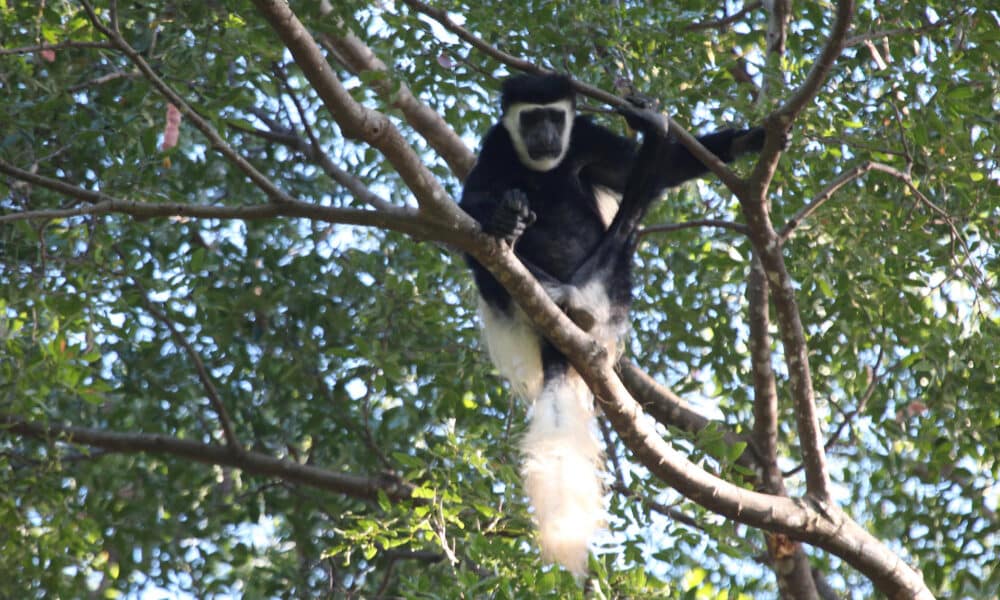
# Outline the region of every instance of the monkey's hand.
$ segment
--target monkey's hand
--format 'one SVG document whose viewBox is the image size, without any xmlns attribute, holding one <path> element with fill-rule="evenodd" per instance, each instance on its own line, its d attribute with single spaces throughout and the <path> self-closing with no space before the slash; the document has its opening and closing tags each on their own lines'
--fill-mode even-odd
<svg viewBox="0 0 1000 600">
<path fill-rule="evenodd" d="M 485 232 L 513 244 L 536 219 L 535 213 L 530 209 L 526 195 L 520 189 L 511 189 L 504 192 L 502 197 L 489 222 L 483 225 Z"/>
<path fill-rule="evenodd" d="M 731 146 L 731 151 L 733 158 L 749 153 L 759 153 L 763 148 L 766 137 L 766 129 L 760 125 L 747 130 L 744 130 L 734 137 Z M 788 149 L 791 143 L 791 136 L 789 132 L 785 132 L 782 136 L 781 141 L 781 150 L 784 151 Z"/>
<path fill-rule="evenodd" d="M 620 107 L 615 110 L 624 116 L 629 127 L 646 135 L 659 135 L 666 138 L 669 130 L 669 122 L 659 110 L 659 103 L 653 99 L 638 95 L 630 95 L 626 97 L 629 106 Z"/>
</svg>

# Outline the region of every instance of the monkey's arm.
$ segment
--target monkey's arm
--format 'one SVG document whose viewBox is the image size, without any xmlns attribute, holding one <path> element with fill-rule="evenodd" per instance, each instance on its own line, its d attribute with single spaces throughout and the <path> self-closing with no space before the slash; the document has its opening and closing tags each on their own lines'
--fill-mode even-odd
<svg viewBox="0 0 1000 600">
<path fill-rule="evenodd" d="M 621 136 L 584 118 L 578 118 L 574 124 L 574 143 L 579 143 L 579 155 L 577 159 L 582 168 L 582 176 L 596 185 L 605 186 L 622 194 L 636 158 L 639 146 L 634 140 Z M 660 165 L 655 183 L 659 192 L 707 174 L 708 168 L 684 146 L 672 137 L 659 146 L 656 162 Z M 763 146 L 766 134 L 762 126 L 746 129 L 724 129 L 707 135 L 697 136 L 698 141 L 725 163 L 730 163 L 745 154 L 759 152 Z"/>
<path fill-rule="evenodd" d="M 594 123 L 585 117 L 577 117 L 574 122 L 571 147 L 573 154 L 570 158 L 580 170 L 580 178 L 598 186 L 606 187 L 620 194 L 623 192 L 637 154 L 639 146 L 635 140 L 620 135 L 600 125 Z"/>
<path fill-rule="evenodd" d="M 761 126 L 748 129 L 727 129 L 697 137 L 698 141 L 721 160 L 726 163 L 732 162 L 744 154 L 759 152 L 763 146 L 765 138 L 765 131 Z M 664 188 L 674 187 L 692 179 L 704 176 L 709 169 L 681 143 L 671 138 L 668 143 L 660 160 L 665 170 L 661 182 Z"/>
</svg>

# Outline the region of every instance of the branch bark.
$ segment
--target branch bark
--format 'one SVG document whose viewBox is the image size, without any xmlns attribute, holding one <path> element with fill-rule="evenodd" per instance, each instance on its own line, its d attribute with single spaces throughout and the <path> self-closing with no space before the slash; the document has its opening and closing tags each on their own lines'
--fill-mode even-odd
<svg viewBox="0 0 1000 600">
<path fill-rule="evenodd" d="M 838 0 L 836 16 L 828 40 L 805 80 L 779 108 L 765 119 L 765 125 L 768 133 L 767 140 L 756 165 L 747 182 L 747 187 L 750 197 L 764 196 L 773 177 L 782 151 L 780 140 L 785 139 L 793 121 L 804 108 L 818 93 L 841 54 L 852 22 L 855 8 L 853 0 Z"/>
<path fill-rule="evenodd" d="M 760 8 L 764 3 L 759 0 L 745 4 L 740 10 L 730 15 L 719 19 L 694 23 L 684 26 L 687 31 L 698 31 L 708 29 L 722 29 L 746 16 L 751 12 Z"/>
<path fill-rule="evenodd" d="M 893 552 L 849 518 L 841 509 L 823 497 L 811 495 L 803 499 L 792 499 L 750 491 L 716 477 L 699 468 L 657 434 L 655 428 L 612 370 L 605 349 L 573 324 L 558 308 L 508 248 L 498 244 L 478 246 L 476 239 L 490 240 L 486 235 L 477 235 L 463 242 L 463 248 L 488 269 L 515 299 L 536 326 L 571 362 L 595 393 L 605 413 L 625 444 L 651 473 L 687 497 L 713 511 L 745 524 L 761 528 L 821 547 L 837 555 L 869 577 L 877 588 L 891 598 L 927 600 L 932 597 L 918 574 L 902 562 Z"/>
<path fill-rule="evenodd" d="M 774 173 L 781 150 L 777 145 L 778 136 L 769 135 L 760 159 L 748 183 L 750 194 L 738 195 L 750 232 L 750 238 L 767 276 L 768 283 L 774 287 L 773 298 L 790 378 L 791 394 L 794 402 L 798 433 L 804 459 L 808 494 L 825 503 L 829 498 L 829 481 L 823 444 L 816 412 L 814 394 L 808 360 L 808 349 L 791 278 L 786 268 L 781 251 L 781 241 L 771 222 L 766 192 Z M 818 92 L 840 54 L 852 19 L 854 8 L 854 0 L 838 0 L 837 13 L 830 37 L 804 83 L 779 110 L 768 118 L 768 132 L 786 131 L 795 117 Z"/>
<path fill-rule="evenodd" d="M 673 223 L 654 225 L 643 227 L 639 233 L 640 238 L 649 235 L 657 233 L 668 233 L 680 230 L 699 227 L 716 227 L 733 231 L 745 235 L 749 233 L 748 229 L 744 224 L 718 219 L 705 219 L 679 223 Z"/>
<path fill-rule="evenodd" d="M 862 176 L 873 168 L 873 163 L 868 161 L 840 174 L 825 188 L 808 203 L 787 221 L 778 233 L 780 241 L 783 245 L 787 241 L 797 227 L 814 213 L 818 208 L 832 197 L 839 189 Z"/>
<path fill-rule="evenodd" d="M 10 48 L 0 48 L 0 56 L 6 55 L 25 54 L 40 52 L 44 50 L 57 50 L 73 48 L 98 49 L 114 49 L 113 45 L 107 42 L 75 41 L 68 41 L 55 44 L 49 44 L 47 43 L 29 46 Z"/>
<path fill-rule="evenodd" d="M 818 93 L 820 89 L 827 79 L 835 63 L 841 55 L 846 41 L 846 37 L 852 23 L 855 7 L 853 0 L 838 0 L 835 19 L 831 29 L 830 35 L 819 57 L 813 65 L 806 79 L 786 101 L 776 114 L 784 121 L 791 122 Z"/>
<path fill-rule="evenodd" d="M 689 434 L 695 435 L 714 422 L 695 410 L 679 396 L 666 386 L 660 384 L 627 358 L 621 358 L 615 367 L 617 373 L 629 394 L 642 408 L 651 417 L 661 424 L 677 428 Z M 735 463 L 758 474 L 762 468 L 751 438 L 727 430 L 723 435 L 723 441 L 729 446 L 740 444 L 746 444 L 744 452 L 736 459 Z"/>
</svg>

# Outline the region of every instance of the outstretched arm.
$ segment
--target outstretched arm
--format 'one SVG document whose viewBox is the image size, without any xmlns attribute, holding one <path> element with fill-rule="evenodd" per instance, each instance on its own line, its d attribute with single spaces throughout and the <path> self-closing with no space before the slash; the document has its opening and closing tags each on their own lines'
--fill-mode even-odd
<svg viewBox="0 0 1000 600">
<path fill-rule="evenodd" d="M 580 150 L 577 158 L 582 167 L 582 177 L 596 185 L 608 187 L 622 194 L 638 152 L 639 146 L 636 141 L 619 135 L 584 118 L 578 118 L 574 124 L 574 142 Z M 657 148 L 659 155 L 656 160 L 659 165 L 655 186 L 658 194 L 665 190 L 706 174 L 709 170 L 687 148 L 671 137 Z M 763 146 L 766 132 L 761 126 L 748 129 L 726 129 L 697 137 L 698 141 L 724 162 L 728 163 L 745 154 L 759 152 Z"/>
<path fill-rule="evenodd" d="M 698 141 L 725 163 L 729 163 L 745 154 L 758 152 L 762 149 L 765 138 L 765 131 L 761 126 L 748 129 L 726 129 L 713 133 L 697 137 Z M 708 172 L 707 167 L 699 160 L 682 144 L 671 138 L 668 143 L 660 160 L 663 167 L 663 177 L 661 181 L 663 188 L 674 187 L 692 179 L 702 176 Z"/>
</svg>

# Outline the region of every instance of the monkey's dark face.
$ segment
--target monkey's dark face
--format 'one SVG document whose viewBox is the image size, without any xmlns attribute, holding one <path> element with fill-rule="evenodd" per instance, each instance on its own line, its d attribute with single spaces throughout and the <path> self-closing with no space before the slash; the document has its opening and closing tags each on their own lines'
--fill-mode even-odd
<svg viewBox="0 0 1000 600">
<path fill-rule="evenodd" d="M 538 171 L 547 171 L 556 167 L 563 159 L 569 146 L 573 115 L 571 100 L 564 100 L 546 104 L 515 104 L 509 107 L 502 120 L 503 125 L 507 130 L 520 160 L 526 167 Z"/>
<path fill-rule="evenodd" d="M 563 110 L 557 109 L 544 109 L 540 108 L 521 112 L 518 125 L 528 153 L 533 160 L 539 160 L 558 157 L 562 150 L 562 142 L 567 116 Z"/>
</svg>

